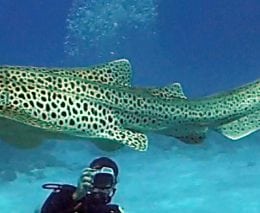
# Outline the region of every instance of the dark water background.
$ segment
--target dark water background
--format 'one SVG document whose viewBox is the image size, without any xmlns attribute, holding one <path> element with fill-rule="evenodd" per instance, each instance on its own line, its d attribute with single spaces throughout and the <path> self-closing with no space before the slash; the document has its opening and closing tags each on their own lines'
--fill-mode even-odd
<svg viewBox="0 0 260 213">
<path fill-rule="evenodd" d="M 117 55 L 104 55 L 104 57 L 97 57 L 98 53 L 93 53 L 90 57 L 77 59 L 68 57 L 64 53 L 64 39 L 66 35 L 66 20 L 72 1 L 67 0 L 55 1 L 48 0 L 42 1 L 27 0 L 23 1 L 16 0 L 10 1 L 0 0 L 0 24 L 1 28 L 0 41 L 0 64 L 9 64 L 47 66 L 70 66 L 89 65 L 95 63 L 99 63 L 121 57 L 128 57 L 134 65 L 134 83 L 141 85 L 165 85 L 177 80 L 182 83 L 186 92 L 190 95 L 198 96 L 234 87 L 253 80 L 259 77 L 260 49 L 260 27 L 259 2 L 255 0 L 244 1 L 239 0 L 205 1 L 207 0 L 190 1 L 186 0 L 180 1 L 165 0 L 159 2 L 158 15 L 156 22 L 156 38 L 145 37 L 145 34 L 141 34 L 118 47 L 121 52 Z M 133 32 L 128 32 L 129 37 L 137 35 Z"/>
</svg>

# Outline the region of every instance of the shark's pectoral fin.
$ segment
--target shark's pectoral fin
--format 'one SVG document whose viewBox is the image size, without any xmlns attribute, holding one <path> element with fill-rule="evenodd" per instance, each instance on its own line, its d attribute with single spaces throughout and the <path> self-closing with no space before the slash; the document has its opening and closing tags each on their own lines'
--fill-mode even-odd
<svg viewBox="0 0 260 213">
<path fill-rule="evenodd" d="M 88 137 L 84 134 L 88 131 L 88 136 L 93 143 L 94 141 L 96 146 L 100 141 L 101 143 L 97 146 L 100 147 L 100 145 L 102 150 L 108 151 L 107 148 L 112 150 L 115 143 L 115 142 L 120 144 L 118 145 L 123 145 L 129 146 L 129 147 L 139 151 L 146 151 L 148 146 L 148 139 L 146 135 L 145 134 L 129 130 L 123 129 L 118 126 L 111 125 L 110 127 L 102 130 L 95 130 L 91 129 L 85 130 L 85 132 L 72 131 L 63 131 L 67 134 L 73 135 L 81 137 Z M 104 144 L 104 142 L 110 143 L 111 144 L 106 147 L 102 147 Z M 120 146 L 117 148 L 121 148 Z M 116 147 L 114 148 L 117 149 Z"/>
<path fill-rule="evenodd" d="M 239 119 L 226 124 L 220 126 L 216 128 L 217 131 L 225 136 L 230 139 L 235 140 L 242 138 L 250 134 L 259 130 L 260 130 L 260 110 L 257 111 L 249 115 L 243 117 Z"/>
<path fill-rule="evenodd" d="M 173 128 L 161 131 L 160 130 L 160 134 L 162 134 L 168 136 L 174 137 L 180 140 L 185 143 L 190 144 L 198 144 L 202 143 L 206 136 L 208 129 L 207 127 L 199 126 L 193 126 L 187 125 L 189 126 L 181 126 L 177 128 Z"/>
<path fill-rule="evenodd" d="M 146 151 L 148 146 L 148 140 L 146 135 L 141 133 L 123 129 L 120 129 L 116 130 L 112 130 L 108 132 L 107 139 L 108 139 L 119 142 L 120 143 L 128 146 L 136 150 L 141 151 Z"/>
</svg>

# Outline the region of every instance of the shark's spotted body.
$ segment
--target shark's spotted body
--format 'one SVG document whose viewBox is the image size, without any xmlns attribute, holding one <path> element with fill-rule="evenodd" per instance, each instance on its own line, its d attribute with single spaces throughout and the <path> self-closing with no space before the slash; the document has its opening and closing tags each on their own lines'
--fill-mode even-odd
<svg viewBox="0 0 260 213">
<path fill-rule="evenodd" d="M 260 80 L 231 91 L 197 100 L 188 100 L 182 92 L 181 86 L 177 83 L 161 88 L 132 88 L 131 83 L 131 66 L 127 60 L 123 59 L 88 68 L 54 69 L 31 67 L 22 67 L 6 66 L 0 67 L 0 116 L 34 126 L 53 131 L 62 132 L 78 136 L 114 141 L 124 144 L 138 150 L 146 150 L 148 144 L 146 135 L 142 132 L 149 131 L 154 131 L 158 133 L 172 136 L 188 143 L 199 143 L 204 139 L 208 128 L 212 128 L 233 139 L 238 139 L 258 130 L 260 126 Z"/>
</svg>

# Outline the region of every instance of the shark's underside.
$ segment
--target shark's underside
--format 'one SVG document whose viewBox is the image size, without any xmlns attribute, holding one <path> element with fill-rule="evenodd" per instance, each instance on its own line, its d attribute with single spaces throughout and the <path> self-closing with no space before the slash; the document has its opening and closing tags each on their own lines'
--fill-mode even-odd
<svg viewBox="0 0 260 213">
<path fill-rule="evenodd" d="M 2 123 L 7 118 L 31 126 L 40 128 L 51 132 L 66 133 L 70 135 L 95 139 L 110 144 L 122 144 L 141 151 L 146 150 L 148 146 L 148 140 L 145 133 L 151 131 L 161 134 L 172 136 L 184 142 L 196 144 L 202 142 L 209 128 L 217 131 L 231 139 L 238 139 L 258 130 L 260 126 L 260 80 L 230 91 L 194 100 L 190 100 L 185 96 L 179 83 L 175 83 L 161 88 L 136 88 L 131 86 L 131 66 L 127 60 L 121 59 L 104 64 L 87 68 L 49 68 L 4 66 L 0 67 L 0 115 Z"/>
</svg>

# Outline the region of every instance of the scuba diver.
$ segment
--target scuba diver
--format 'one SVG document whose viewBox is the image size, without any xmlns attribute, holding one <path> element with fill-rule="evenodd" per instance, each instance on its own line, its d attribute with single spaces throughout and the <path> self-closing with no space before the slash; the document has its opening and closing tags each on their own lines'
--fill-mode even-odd
<svg viewBox="0 0 260 213">
<path fill-rule="evenodd" d="M 77 187 L 72 185 L 64 184 L 44 184 L 43 187 L 45 189 L 52 189 L 53 191 L 46 200 L 43 205 L 40 212 L 43 213 L 122 213 L 124 212 L 121 207 L 115 204 L 110 204 L 113 196 L 115 194 L 118 175 L 119 173 L 117 164 L 109 158 L 105 157 L 101 157 L 92 161 L 88 167 L 84 169 L 78 181 Z"/>
</svg>

